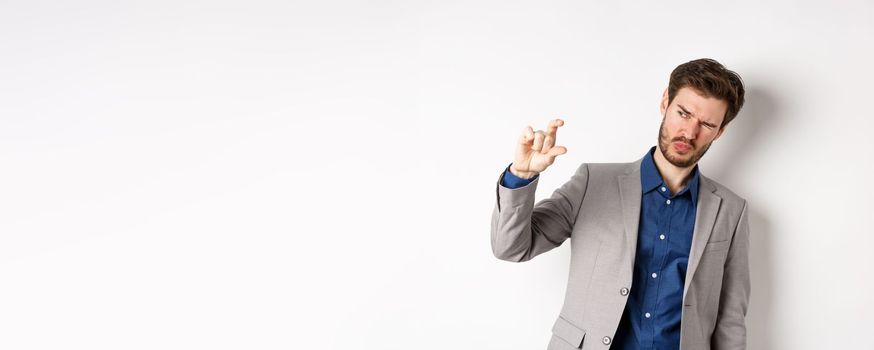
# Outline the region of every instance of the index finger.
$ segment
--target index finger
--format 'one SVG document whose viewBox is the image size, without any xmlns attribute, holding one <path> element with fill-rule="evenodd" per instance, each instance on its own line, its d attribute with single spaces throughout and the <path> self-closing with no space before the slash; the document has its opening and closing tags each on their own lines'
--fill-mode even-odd
<svg viewBox="0 0 874 350">
<path fill-rule="evenodd" d="M 564 123 L 562 119 L 555 119 L 551 121 L 550 122 L 547 129 L 547 134 L 555 138 L 556 136 L 557 131 L 558 127 L 563 126 Z"/>
</svg>

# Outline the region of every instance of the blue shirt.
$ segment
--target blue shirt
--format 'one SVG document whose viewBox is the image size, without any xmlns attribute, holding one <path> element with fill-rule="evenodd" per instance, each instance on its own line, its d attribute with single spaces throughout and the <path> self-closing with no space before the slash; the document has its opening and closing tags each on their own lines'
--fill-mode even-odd
<svg viewBox="0 0 874 350">
<path fill-rule="evenodd" d="M 653 157 L 656 147 L 651 147 L 641 162 L 641 187 L 642 191 L 640 220 L 631 291 L 611 349 L 679 349 L 683 289 L 694 227 L 698 192 L 699 174 L 698 165 L 694 168 L 687 186 L 676 194 L 671 194 L 656 166 Z M 525 179 L 518 178 L 508 171 L 508 166 L 501 181 L 503 186 L 510 188 L 522 187 L 537 178 Z"/>
</svg>

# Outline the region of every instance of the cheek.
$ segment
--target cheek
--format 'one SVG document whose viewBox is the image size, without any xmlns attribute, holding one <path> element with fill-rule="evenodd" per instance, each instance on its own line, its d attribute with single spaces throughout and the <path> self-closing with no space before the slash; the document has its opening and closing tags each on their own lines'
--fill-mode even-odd
<svg viewBox="0 0 874 350">
<path fill-rule="evenodd" d="M 668 135 L 672 135 L 676 134 L 678 130 L 681 126 L 681 123 L 678 123 L 674 120 L 669 120 L 665 122 L 664 127 L 664 133 Z"/>
<path fill-rule="evenodd" d="M 714 141 L 716 134 L 713 132 L 708 132 L 706 133 L 702 133 L 701 135 L 701 139 L 697 142 L 701 145 L 706 145 L 711 143 Z"/>
</svg>

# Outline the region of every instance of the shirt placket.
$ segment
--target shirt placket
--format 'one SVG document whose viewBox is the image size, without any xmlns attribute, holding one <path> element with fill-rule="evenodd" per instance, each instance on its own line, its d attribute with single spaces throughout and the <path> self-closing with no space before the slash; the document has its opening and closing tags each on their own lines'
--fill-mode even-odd
<svg viewBox="0 0 874 350">
<path fill-rule="evenodd" d="M 648 348 L 654 348 L 655 331 L 654 324 L 654 319 L 657 315 L 658 301 L 661 297 L 660 289 L 666 258 L 668 251 L 668 242 L 667 238 L 674 210 L 676 197 L 671 197 L 665 185 L 661 184 L 658 189 L 662 203 L 660 203 L 657 218 L 657 231 L 648 238 L 654 242 L 652 258 L 649 265 L 648 288 L 651 292 L 647 299 L 647 305 L 642 316 L 646 323 L 646 328 L 649 334 Z"/>
</svg>

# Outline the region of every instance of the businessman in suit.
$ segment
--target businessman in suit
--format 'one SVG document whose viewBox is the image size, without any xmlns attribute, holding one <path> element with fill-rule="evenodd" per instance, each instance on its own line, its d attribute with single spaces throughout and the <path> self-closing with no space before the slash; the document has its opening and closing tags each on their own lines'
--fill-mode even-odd
<svg viewBox="0 0 874 350">
<path fill-rule="evenodd" d="M 638 160 L 627 163 L 582 163 L 568 181 L 546 198 L 534 204 L 535 192 L 540 174 L 567 150 L 555 144 L 557 131 L 565 122 L 560 119 L 551 120 L 545 132 L 526 127 L 519 139 L 514 159 L 497 180 L 497 199 L 491 222 L 491 244 L 494 255 L 503 261 L 525 262 L 560 245 L 569 238 L 571 249 L 570 267 L 564 303 L 552 329 L 548 350 L 581 349 L 746 349 L 745 319 L 750 291 L 748 256 L 749 237 L 747 201 L 700 172 L 696 164 L 737 115 L 744 102 L 744 87 L 739 76 L 713 59 L 698 59 L 679 65 L 672 73 L 659 105 L 662 118 L 657 143 Z"/>
</svg>

